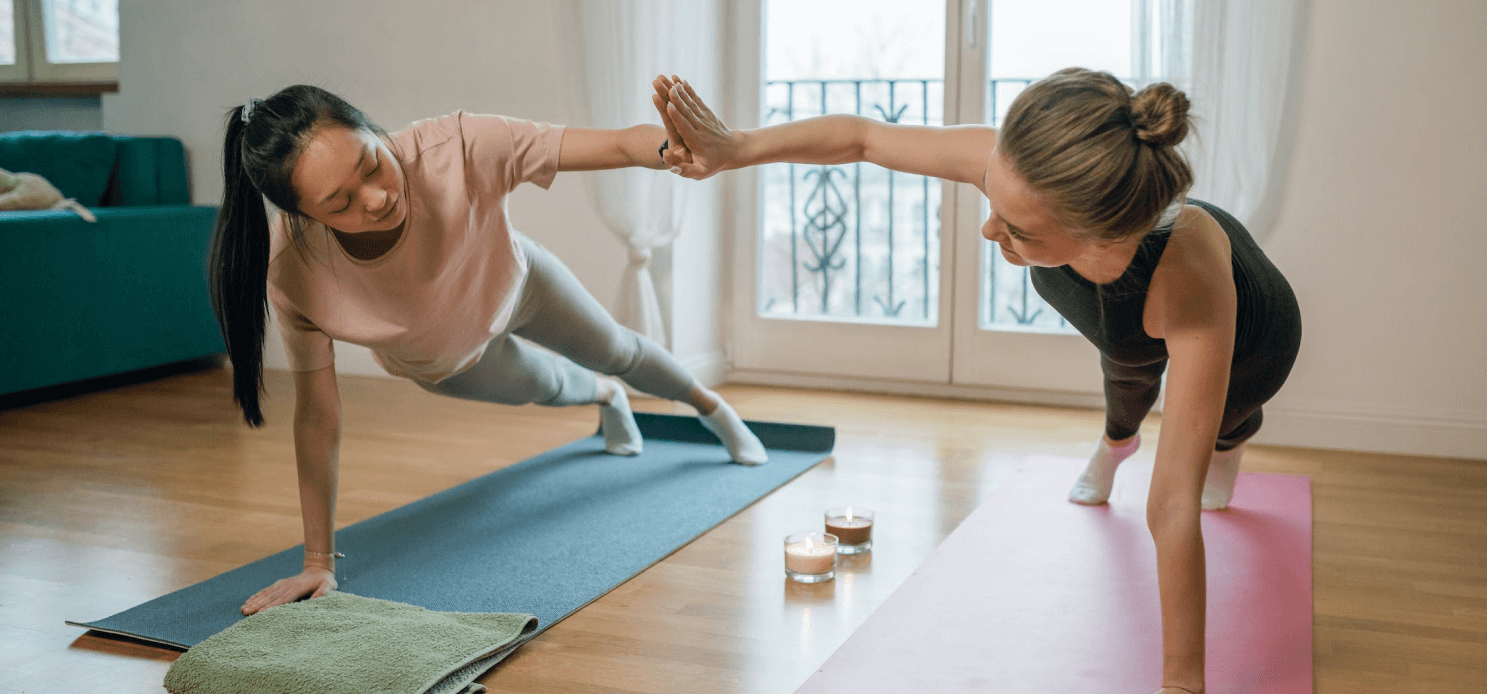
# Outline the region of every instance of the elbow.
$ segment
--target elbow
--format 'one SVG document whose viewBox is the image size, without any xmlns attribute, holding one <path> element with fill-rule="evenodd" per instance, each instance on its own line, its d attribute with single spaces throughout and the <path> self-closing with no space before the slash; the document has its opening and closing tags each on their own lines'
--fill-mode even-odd
<svg viewBox="0 0 1487 694">
<path fill-rule="evenodd" d="M 1155 494 L 1147 501 L 1146 516 L 1148 528 L 1153 538 L 1159 545 L 1169 540 L 1198 535 L 1201 531 L 1201 506 L 1198 498 L 1189 499 L 1184 496 L 1169 495 L 1165 496 Z"/>
<path fill-rule="evenodd" d="M 850 116 L 851 127 L 846 129 L 850 136 L 844 155 L 843 163 L 858 162 L 870 162 L 874 161 L 870 156 L 875 133 L 879 125 L 876 121 L 860 116 Z"/>
</svg>

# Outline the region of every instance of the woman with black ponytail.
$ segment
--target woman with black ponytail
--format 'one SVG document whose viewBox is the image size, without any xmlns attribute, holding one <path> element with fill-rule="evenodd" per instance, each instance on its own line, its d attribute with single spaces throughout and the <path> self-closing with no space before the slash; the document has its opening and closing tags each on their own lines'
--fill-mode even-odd
<svg viewBox="0 0 1487 694">
<path fill-rule="evenodd" d="M 366 346 L 385 370 L 441 395 L 504 404 L 599 405 L 606 451 L 619 455 L 638 455 L 643 445 L 622 386 L 599 373 L 618 377 L 638 390 L 694 406 L 737 464 L 766 462 L 764 447 L 725 401 L 698 382 L 661 346 L 617 324 L 556 257 L 512 228 L 506 213 L 505 197 L 523 181 L 547 188 L 558 171 L 664 166 L 665 130 L 651 124 L 616 130 L 572 128 L 462 112 L 420 121 L 390 135 L 341 98 L 316 87 L 297 85 L 233 109 L 228 116 L 223 156 L 225 188 L 211 253 L 211 295 L 234 371 L 234 396 L 249 426 L 262 426 L 263 341 L 271 302 L 296 386 L 294 433 L 306 549 L 303 571 L 262 590 L 241 607 L 246 614 L 334 589 L 334 526 L 341 410 L 334 372 L 333 339 Z M 515 336 L 542 346 L 561 356 L 533 348 Z"/>
</svg>

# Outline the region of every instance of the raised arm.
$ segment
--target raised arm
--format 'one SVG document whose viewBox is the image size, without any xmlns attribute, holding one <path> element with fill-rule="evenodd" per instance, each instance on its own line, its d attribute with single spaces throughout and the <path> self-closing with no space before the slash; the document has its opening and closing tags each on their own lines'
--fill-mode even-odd
<svg viewBox="0 0 1487 694">
<path fill-rule="evenodd" d="M 315 371 L 294 373 L 296 401 L 293 425 L 301 510 L 304 530 L 306 554 L 301 573 L 278 581 L 251 597 L 241 608 L 243 614 L 252 614 L 265 609 L 297 600 L 305 596 L 320 597 L 337 588 L 335 578 L 335 557 L 326 555 L 334 553 L 334 524 L 338 477 L 338 456 L 341 428 L 340 405 L 334 367 L 330 366 Z"/>
<path fill-rule="evenodd" d="M 945 126 L 916 126 L 892 124 L 852 115 L 830 115 L 750 130 L 730 130 L 706 105 L 686 81 L 660 76 L 653 83 L 657 94 L 652 98 L 674 137 L 680 137 L 685 146 L 667 154 L 667 162 L 679 175 L 700 180 L 721 171 L 774 162 L 817 164 L 836 164 L 865 161 L 893 170 L 981 186 L 989 155 L 996 142 L 996 130 L 982 125 Z"/>
<path fill-rule="evenodd" d="M 567 127 L 562 138 L 559 154 L 558 171 L 578 171 L 638 167 L 657 169 L 667 168 L 659 151 L 661 146 L 668 136 L 661 126 L 642 124 L 619 130 Z"/>
</svg>

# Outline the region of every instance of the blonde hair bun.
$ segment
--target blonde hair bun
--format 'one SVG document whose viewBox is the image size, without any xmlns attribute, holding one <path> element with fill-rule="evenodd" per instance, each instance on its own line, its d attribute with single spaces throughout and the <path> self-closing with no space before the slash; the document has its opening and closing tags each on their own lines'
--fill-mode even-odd
<svg viewBox="0 0 1487 694">
<path fill-rule="evenodd" d="M 1147 233 L 1160 223 L 1164 212 L 1192 186 L 1193 172 L 1181 149 L 1175 147 L 1189 130 L 1188 97 L 1169 83 L 1152 84 L 1137 93 L 1110 73 L 1070 67 L 1031 84 L 1014 99 L 998 133 L 997 150 L 1033 189 L 1042 194 L 1065 225 L 1101 239 L 1114 240 Z"/>
<path fill-rule="evenodd" d="M 1174 86 L 1164 81 L 1146 86 L 1134 95 L 1131 106 L 1133 122 L 1137 139 L 1154 146 L 1175 146 L 1185 138 L 1189 128 L 1188 112 L 1190 104 L 1185 94 Z"/>
</svg>

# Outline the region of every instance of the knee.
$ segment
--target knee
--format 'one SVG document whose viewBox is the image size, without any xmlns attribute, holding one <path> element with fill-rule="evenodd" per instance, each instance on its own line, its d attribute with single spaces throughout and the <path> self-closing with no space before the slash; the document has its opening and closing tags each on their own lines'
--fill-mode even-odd
<svg viewBox="0 0 1487 694">
<path fill-rule="evenodd" d="M 644 338 L 631 330 L 625 329 L 607 341 L 603 359 L 592 369 L 601 373 L 613 376 L 623 376 L 637 370 L 645 358 L 645 349 Z"/>
<path fill-rule="evenodd" d="M 1176 492 L 1153 489 L 1148 499 L 1146 510 L 1146 520 L 1149 531 L 1154 539 L 1160 542 L 1166 538 L 1191 532 L 1199 521 L 1200 507 L 1196 499 Z"/>
<path fill-rule="evenodd" d="M 1259 429 L 1263 422 L 1263 410 L 1257 408 L 1254 412 L 1246 414 L 1242 411 L 1236 411 L 1225 417 L 1221 427 L 1222 432 L 1218 438 L 1217 450 L 1231 450 L 1252 437 Z"/>
</svg>

